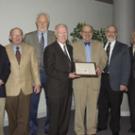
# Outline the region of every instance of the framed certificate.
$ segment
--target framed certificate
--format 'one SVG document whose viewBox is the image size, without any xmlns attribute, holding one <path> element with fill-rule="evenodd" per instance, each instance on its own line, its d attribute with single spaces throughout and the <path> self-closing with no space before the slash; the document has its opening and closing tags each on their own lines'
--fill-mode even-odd
<svg viewBox="0 0 135 135">
<path fill-rule="evenodd" d="M 88 63 L 82 62 L 75 62 L 75 72 L 77 75 L 84 76 L 89 76 L 94 77 L 95 76 L 96 77 L 97 76 L 96 71 L 96 64 L 93 62 Z"/>
</svg>

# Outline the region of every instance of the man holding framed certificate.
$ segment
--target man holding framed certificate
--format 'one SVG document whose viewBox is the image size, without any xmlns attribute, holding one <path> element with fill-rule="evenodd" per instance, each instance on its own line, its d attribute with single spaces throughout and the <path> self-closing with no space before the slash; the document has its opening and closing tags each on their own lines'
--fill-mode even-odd
<svg viewBox="0 0 135 135">
<path fill-rule="evenodd" d="M 75 99 L 75 129 L 76 135 L 84 135 L 85 133 L 89 135 L 96 135 L 97 114 L 97 101 L 99 93 L 101 73 L 104 68 L 106 64 L 107 59 L 106 52 L 105 52 L 101 43 L 97 41 L 93 41 L 92 38 L 93 32 L 93 28 L 90 24 L 85 24 L 82 29 L 80 33 L 82 37 L 82 40 L 79 40 L 73 43 L 73 54 L 75 65 L 75 70 L 76 74 L 80 75 L 80 78 L 75 79 L 73 82 L 74 93 Z M 84 125 L 85 109 L 86 111 L 86 125 L 86 129 Z"/>
</svg>

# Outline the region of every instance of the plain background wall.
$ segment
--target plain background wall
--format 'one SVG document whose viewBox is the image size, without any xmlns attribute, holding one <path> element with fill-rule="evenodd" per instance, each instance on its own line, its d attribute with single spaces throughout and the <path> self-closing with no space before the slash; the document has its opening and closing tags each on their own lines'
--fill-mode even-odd
<svg viewBox="0 0 135 135">
<path fill-rule="evenodd" d="M 43 12 L 47 12 L 50 16 L 51 23 L 50 24 L 50 29 L 52 29 L 53 30 L 55 25 L 59 23 L 66 23 L 69 28 L 69 33 L 71 32 L 78 22 L 86 22 L 90 23 L 93 27 L 97 29 L 102 27 L 106 27 L 106 25 L 112 24 L 113 16 L 113 5 L 97 2 L 93 0 L 0 0 L 0 43 L 4 45 L 8 43 L 8 39 L 9 31 L 12 28 L 17 26 L 22 28 L 24 31 L 24 33 L 35 30 L 36 29 L 35 24 L 35 19 L 38 13 Z M 42 91 L 40 103 L 39 105 L 38 116 L 39 117 L 45 116 L 46 109 L 43 91 Z M 7 116 L 6 114 L 5 120 L 5 124 L 7 124 Z"/>
</svg>

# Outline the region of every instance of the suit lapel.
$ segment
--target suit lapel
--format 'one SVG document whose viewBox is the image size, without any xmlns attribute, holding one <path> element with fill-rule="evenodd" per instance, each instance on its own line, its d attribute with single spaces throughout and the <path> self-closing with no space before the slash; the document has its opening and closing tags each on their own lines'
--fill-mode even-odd
<svg viewBox="0 0 135 135">
<path fill-rule="evenodd" d="M 18 64 L 15 54 L 13 50 L 13 45 L 11 45 L 13 44 L 9 45 L 9 59 L 10 57 L 12 62 L 13 61 L 15 65 L 19 66 L 18 65 Z"/>
<path fill-rule="evenodd" d="M 114 48 L 112 52 L 112 54 L 110 62 L 114 59 L 113 58 L 117 55 L 118 52 L 119 54 L 120 49 L 121 49 L 118 42 L 116 41 Z"/>
<path fill-rule="evenodd" d="M 64 53 L 62 49 L 58 43 L 56 42 L 57 49 L 59 54 L 63 56 L 62 57 L 69 61 L 69 59 Z M 69 55 L 70 55 L 70 51 L 69 50 L 67 46 L 68 51 L 69 51 Z"/>
<path fill-rule="evenodd" d="M 77 46 L 80 48 L 77 50 L 80 50 L 80 54 L 83 60 L 82 62 L 85 62 L 86 60 L 85 45 L 83 41 L 82 40 L 80 46 Z"/>
<path fill-rule="evenodd" d="M 25 59 L 26 53 L 24 56 L 24 52 L 28 52 L 27 51 L 25 48 L 25 44 L 21 44 L 22 53 L 21 56 L 20 66 L 25 62 L 23 61 L 27 59 Z"/>
<path fill-rule="evenodd" d="M 92 41 L 91 43 L 91 61 L 95 61 L 94 58 L 95 58 L 94 53 L 95 55 L 95 47 Z"/>
<path fill-rule="evenodd" d="M 51 36 L 52 38 L 51 32 L 48 31 L 47 36 L 48 45 L 52 43 L 52 39 Z"/>
<path fill-rule="evenodd" d="M 33 37 L 35 44 L 39 46 L 40 44 L 38 37 L 38 34 L 36 30 L 33 34 L 34 39 Z"/>
</svg>

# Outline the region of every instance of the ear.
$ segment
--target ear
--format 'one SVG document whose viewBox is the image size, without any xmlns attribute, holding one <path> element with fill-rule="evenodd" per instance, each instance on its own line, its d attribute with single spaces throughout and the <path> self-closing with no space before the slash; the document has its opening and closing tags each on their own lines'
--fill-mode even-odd
<svg viewBox="0 0 135 135">
<path fill-rule="evenodd" d="M 9 36 L 9 42 L 12 42 L 11 36 Z"/>
</svg>

